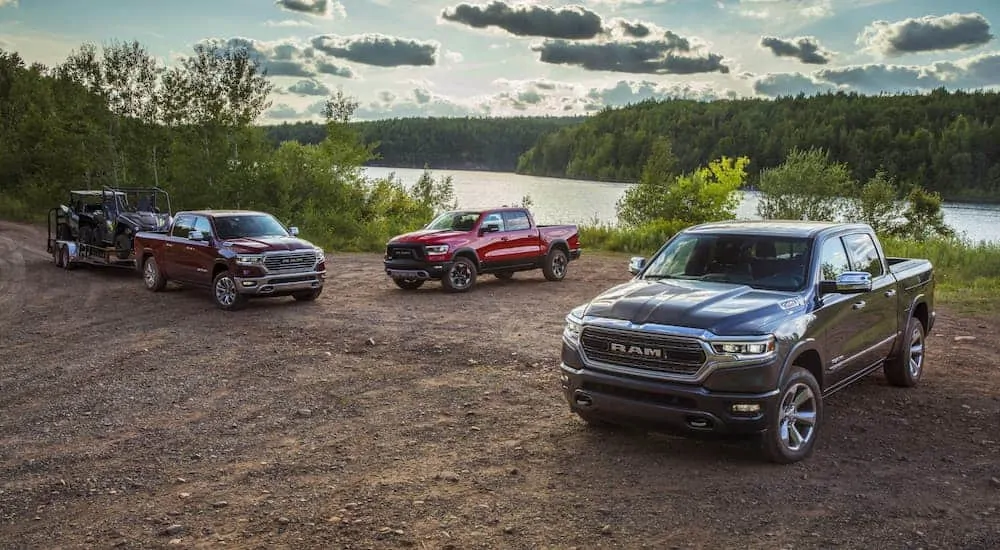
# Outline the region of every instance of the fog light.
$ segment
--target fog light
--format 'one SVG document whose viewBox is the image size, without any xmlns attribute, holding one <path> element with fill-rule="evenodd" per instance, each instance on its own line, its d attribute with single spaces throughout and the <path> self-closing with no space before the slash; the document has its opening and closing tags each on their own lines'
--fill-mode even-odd
<svg viewBox="0 0 1000 550">
<path fill-rule="evenodd" d="M 251 287 L 256 285 L 257 283 L 254 281 L 242 281 L 242 286 L 247 287 Z"/>
<path fill-rule="evenodd" d="M 736 403 L 731 406 L 731 411 L 736 414 L 754 414 L 759 413 L 761 409 L 760 404 L 750 403 Z"/>
</svg>

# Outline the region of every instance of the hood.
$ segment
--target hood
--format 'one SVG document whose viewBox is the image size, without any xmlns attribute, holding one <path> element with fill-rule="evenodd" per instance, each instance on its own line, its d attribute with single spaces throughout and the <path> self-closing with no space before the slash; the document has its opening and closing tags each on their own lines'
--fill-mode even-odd
<svg viewBox="0 0 1000 550">
<path fill-rule="evenodd" d="M 448 242 L 453 243 L 457 240 L 467 240 L 469 237 L 469 232 L 464 231 L 446 230 L 433 230 L 424 229 L 399 235 L 390 240 L 388 244 L 400 244 L 404 243 L 411 244 L 432 244 Z"/>
<path fill-rule="evenodd" d="M 757 289 L 740 285 L 678 280 L 641 280 L 637 279 L 610 289 L 597 297 L 585 306 L 584 315 L 623 320 L 636 324 L 651 323 L 687 327 L 710 331 L 718 335 L 740 335 L 759 334 L 771 331 L 794 311 L 804 306 L 804 302 L 797 294 Z"/>
<path fill-rule="evenodd" d="M 251 254 L 258 253 L 278 251 L 311 250 L 316 248 L 312 243 L 295 237 L 261 237 L 257 238 L 243 237 L 242 238 L 226 239 L 221 242 L 221 246 L 226 247 L 237 253 Z"/>
<path fill-rule="evenodd" d="M 169 224 L 170 219 L 170 215 L 166 213 L 140 212 L 126 212 L 119 215 L 119 221 L 125 221 L 130 225 L 134 226 L 137 230 L 151 230 L 166 229 Z"/>
</svg>

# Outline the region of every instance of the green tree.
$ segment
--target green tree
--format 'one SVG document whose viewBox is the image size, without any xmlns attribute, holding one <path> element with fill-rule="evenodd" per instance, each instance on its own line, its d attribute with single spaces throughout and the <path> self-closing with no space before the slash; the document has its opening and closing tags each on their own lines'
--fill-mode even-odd
<svg viewBox="0 0 1000 550">
<path fill-rule="evenodd" d="M 883 170 L 879 170 L 858 191 L 849 214 L 850 220 L 869 224 L 877 233 L 891 233 L 896 231 L 900 223 L 898 219 L 899 206 L 897 199 L 897 186 L 891 177 Z"/>
<path fill-rule="evenodd" d="M 667 214 L 671 209 L 664 202 L 669 195 L 670 187 L 673 181 L 677 177 L 676 168 L 677 158 L 673 155 L 671 142 L 664 137 L 653 141 L 651 154 L 643 166 L 642 175 L 639 182 L 625 191 L 623 196 L 616 205 L 619 222 L 626 226 L 635 227 L 656 219 L 666 219 Z"/>
<path fill-rule="evenodd" d="M 818 220 L 833 221 L 838 219 L 841 213 L 847 211 L 848 201 L 845 197 L 853 193 L 854 181 L 846 164 L 830 161 L 826 152 L 815 147 L 804 151 L 794 147 L 788 154 L 784 163 L 774 168 L 766 169 L 761 173 L 759 186 L 760 198 L 757 208 L 758 215 L 766 219 Z"/>
</svg>

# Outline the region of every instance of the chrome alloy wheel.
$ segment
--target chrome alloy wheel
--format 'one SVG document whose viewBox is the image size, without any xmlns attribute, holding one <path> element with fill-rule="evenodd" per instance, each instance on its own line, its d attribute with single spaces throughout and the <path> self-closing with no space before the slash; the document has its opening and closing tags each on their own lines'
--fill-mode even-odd
<svg viewBox="0 0 1000 550">
<path fill-rule="evenodd" d="M 808 445 L 813 437 L 817 421 L 816 406 L 816 397 L 811 388 L 806 383 L 796 382 L 786 390 L 782 399 L 779 414 L 779 434 L 782 444 L 788 451 L 796 452 Z"/>
<path fill-rule="evenodd" d="M 232 277 L 224 276 L 217 279 L 215 286 L 215 297 L 219 304 L 228 307 L 233 305 L 237 299 L 237 291 L 236 284 Z"/>
<path fill-rule="evenodd" d="M 911 332 L 908 368 L 911 375 L 914 379 L 918 378 L 921 372 L 924 356 L 924 345 L 922 332 L 918 326 Z"/>
</svg>

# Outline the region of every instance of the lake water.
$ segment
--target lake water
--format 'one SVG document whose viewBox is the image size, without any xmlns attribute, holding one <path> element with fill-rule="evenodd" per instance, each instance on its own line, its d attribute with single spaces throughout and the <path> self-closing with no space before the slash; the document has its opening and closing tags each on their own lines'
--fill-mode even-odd
<svg viewBox="0 0 1000 550">
<path fill-rule="evenodd" d="M 585 224 L 595 221 L 614 224 L 616 220 L 616 203 L 630 184 L 598 182 L 520 175 L 511 173 L 455 170 L 431 170 L 435 178 L 451 175 L 458 204 L 464 208 L 488 207 L 517 204 L 527 194 L 532 200 L 532 211 L 539 224 L 557 224 L 562 223 Z M 988 205 L 945 203 L 943 209 L 945 223 L 972 239 L 1000 242 L 1000 205 Z M 394 172 L 397 178 L 409 187 L 424 173 L 422 169 L 400 168 L 366 167 L 368 177 L 379 178 Z M 751 192 L 744 192 L 736 217 L 743 219 L 757 219 L 756 211 L 757 195 Z"/>
</svg>

